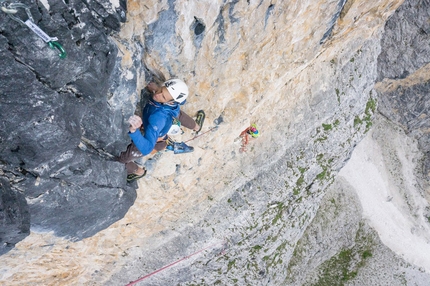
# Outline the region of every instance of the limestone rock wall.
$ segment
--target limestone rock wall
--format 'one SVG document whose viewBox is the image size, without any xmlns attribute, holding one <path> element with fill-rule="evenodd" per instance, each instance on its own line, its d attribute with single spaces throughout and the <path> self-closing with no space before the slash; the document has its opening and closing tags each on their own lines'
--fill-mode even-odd
<svg viewBox="0 0 430 286">
<path fill-rule="evenodd" d="M 190 254 L 210 246 L 206 251 L 179 265 L 140 281 L 141 285 L 162 285 L 174 283 L 212 285 L 278 284 L 283 282 L 287 271 L 285 264 L 293 254 L 294 246 L 315 214 L 326 187 L 348 157 L 353 147 L 370 127 L 372 115 L 376 108 L 375 93 L 372 89 L 376 76 L 376 60 L 379 53 L 379 36 L 385 20 L 399 3 L 351 3 L 343 6 L 336 2 L 317 7 L 305 1 L 298 3 L 249 2 L 226 3 L 217 8 L 214 2 L 198 11 L 204 11 L 203 15 L 187 15 L 187 11 L 195 11 L 192 5 L 180 10 L 175 40 L 187 39 L 179 52 L 165 44 L 161 57 L 153 52 L 147 53 L 144 60 L 147 65 L 173 76 L 185 77 L 188 82 L 195 82 L 194 93 L 185 108 L 192 113 L 204 106 L 210 106 L 207 110 L 209 127 L 221 121 L 217 130 L 190 142 L 197 148 L 191 156 L 181 157 L 165 154 L 153 162 L 154 170 L 140 185 L 140 192 L 145 201 L 136 217 L 157 217 L 157 221 L 145 222 L 145 242 L 128 248 L 124 266 L 107 284 L 114 284 L 136 279 Z M 241 131 L 255 121 L 261 128 L 261 137 L 251 142 L 246 154 L 239 153 L 240 143 L 237 139 Z M 161 20 L 173 8 L 169 1 L 160 13 L 159 21 L 151 19 L 149 26 L 163 30 Z M 321 43 L 341 5 L 345 9 L 339 14 L 331 36 Z M 169 69 L 160 64 L 168 54 L 179 61 L 169 60 Z M 195 38 L 195 29 L 204 25 L 204 31 Z M 181 26 L 181 19 L 188 19 L 187 25 Z M 191 138 L 191 134 L 185 133 L 183 139 Z M 134 228 L 144 228 L 139 222 Z M 161 246 L 155 240 L 165 241 Z"/>
<path fill-rule="evenodd" d="M 340 279 L 347 285 L 378 285 L 383 284 L 396 285 L 405 284 L 428 285 L 430 264 L 428 248 L 429 232 L 428 125 L 428 103 L 430 91 L 428 87 L 428 65 L 430 58 L 428 51 L 428 21 L 429 1 L 404 1 L 404 3 L 387 22 L 381 41 L 381 53 L 378 58 L 378 77 L 380 81 L 375 85 L 378 95 L 378 114 L 373 122 L 373 127 L 363 140 L 358 144 L 346 166 L 342 168 L 321 205 L 316 216 L 297 244 L 289 264 L 288 283 L 292 285 L 327 284 L 336 284 Z"/>
<path fill-rule="evenodd" d="M 284 282 L 288 271 L 285 266 L 293 255 L 296 244 L 315 215 L 326 189 L 349 157 L 354 147 L 371 127 L 377 100 L 373 87 L 377 76 L 377 58 L 380 53 L 380 37 L 386 20 L 403 1 L 242 1 L 127 1 L 127 20 L 122 24 L 123 1 L 80 1 L 36 3 L 38 12 L 50 19 L 51 14 L 67 23 L 69 39 L 79 39 L 65 48 L 86 50 L 75 53 L 84 57 L 69 82 L 45 75 L 36 78 L 25 65 L 19 67 L 27 71 L 28 81 L 48 78 L 40 88 L 65 101 L 61 106 L 74 106 L 72 114 L 68 120 L 60 116 L 65 128 L 55 128 L 68 147 L 53 142 L 63 148 L 33 160 L 32 168 L 27 168 L 29 179 L 18 173 L 19 154 L 28 148 L 2 144 L 3 174 L 11 181 L 17 177 L 20 184 L 14 190 L 24 192 L 31 190 L 38 195 L 26 199 L 32 203 L 44 200 L 39 212 L 30 210 L 31 234 L 1 258 L 5 266 L 1 279 L 12 284 L 124 284 L 196 252 L 191 259 L 141 281 L 141 285 L 197 284 L 202 285 L 278 285 Z M 188 142 L 196 148 L 192 154 L 176 155 L 165 152 L 142 162 L 149 169 L 147 177 L 139 181 L 136 201 L 133 191 L 125 186 L 122 167 L 108 159 L 119 152 L 128 144 L 125 119 L 133 113 L 143 87 L 161 73 L 168 77 L 181 77 L 189 84 L 191 95 L 184 109 L 191 115 L 203 108 L 207 116 L 203 135 Z M 95 213 L 81 213 L 70 207 L 68 220 L 73 226 L 73 235 L 62 227 L 65 221 L 51 209 L 71 201 L 87 202 Z M 238 135 L 252 123 L 256 123 L 261 133 L 259 139 L 252 139 L 245 153 L 240 153 L 241 141 Z M 2 29 L 4 47 L 10 44 L 11 28 Z M 6 48 L 1 50 L 12 65 L 17 54 Z M 16 133 L 5 133 L 3 141 L 16 145 Z M 193 138 L 193 133 L 186 132 L 175 140 L 186 141 Z M 86 25 L 99 27 L 92 33 L 82 29 Z M 123 215 L 132 204 L 123 219 L 100 231 Z M 67 178 L 73 178 L 80 182 L 67 185 Z M 5 126 L 19 126 L 11 118 Z M 10 77 L 2 86 L 12 87 Z M 3 14 L 7 25 L 15 24 Z M 73 241 L 67 235 L 84 239 Z M 62 199 L 62 192 L 68 195 L 69 200 Z M 44 107 L 55 111 L 54 104 Z M 79 223 L 90 217 L 89 224 Z M 90 173 L 103 173 L 93 178 Z M 54 52 L 50 57 L 58 61 Z"/>
</svg>

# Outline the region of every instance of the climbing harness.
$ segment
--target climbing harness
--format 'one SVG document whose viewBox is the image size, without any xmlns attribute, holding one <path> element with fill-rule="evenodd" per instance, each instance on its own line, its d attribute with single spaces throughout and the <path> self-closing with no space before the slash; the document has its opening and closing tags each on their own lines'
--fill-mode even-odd
<svg viewBox="0 0 430 286">
<path fill-rule="evenodd" d="M 11 3 L 7 5 L 4 4 L 5 0 L 0 0 L 1 6 L 1 10 L 5 13 L 12 19 L 24 26 L 26 26 L 42 39 L 43 41 L 47 43 L 51 49 L 57 49 L 60 53 L 57 55 L 61 58 L 65 58 L 67 54 L 63 47 L 58 42 L 58 38 L 49 36 L 39 27 L 35 24 L 29 6 L 21 3 Z M 25 21 L 22 20 L 14 15 L 18 12 L 18 8 L 23 8 L 29 18 Z"/>
<path fill-rule="evenodd" d="M 174 118 L 173 121 L 172 125 L 167 133 L 167 134 L 171 136 L 175 136 L 179 134 L 183 134 L 184 133 L 181 128 L 181 124 L 179 120 L 176 118 Z"/>
<path fill-rule="evenodd" d="M 255 124 L 251 124 L 251 126 L 242 131 L 239 137 L 243 138 L 242 139 L 242 142 L 241 147 L 239 150 L 241 153 L 246 152 L 247 152 L 247 147 L 246 147 L 249 142 L 249 135 L 253 137 L 253 138 L 257 138 L 260 135 L 257 127 Z"/>
<path fill-rule="evenodd" d="M 216 243 L 216 244 L 211 245 L 195 252 L 178 260 L 159 269 L 136 280 L 131 282 L 125 286 L 130 286 L 134 285 L 139 282 L 170 267 L 193 256 L 194 256 L 208 249 L 213 248 L 220 245 L 220 243 Z M 226 246 L 225 244 L 227 243 L 223 242 L 222 245 L 222 249 L 220 253 L 222 255 L 224 254 Z"/>
</svg>

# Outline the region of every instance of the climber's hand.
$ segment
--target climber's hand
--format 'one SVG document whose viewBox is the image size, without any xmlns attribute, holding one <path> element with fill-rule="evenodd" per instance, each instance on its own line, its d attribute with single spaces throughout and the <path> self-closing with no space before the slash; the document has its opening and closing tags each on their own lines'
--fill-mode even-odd
<svg viewBox="0 0 430 286">
<path fill-rule="evenodd" d="M 139 116 L 135 115 L 134 115 L 130 117 L 128 121 L 130 124 L 129 130 L 132 134 L 133 133 L 138 129 L 139 129 L 142 124 L 142 120 Z"/>
</svg>

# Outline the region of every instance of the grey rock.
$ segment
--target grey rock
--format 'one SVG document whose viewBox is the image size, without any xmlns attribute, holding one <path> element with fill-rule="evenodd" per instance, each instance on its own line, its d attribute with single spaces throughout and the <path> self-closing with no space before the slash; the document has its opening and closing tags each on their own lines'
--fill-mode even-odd
<svg viewBox="0 0 430 286">
<path fill-rule="evenodd" d="M 35 199 L 31 200 L 29 205 L 31 216 L 32 231 L 53 231 L 56 236 L 63 236 L 71 240 L 79 240 L 93 235 L 123 217 L 133 203 L 136 197 L 135 191 L 129 187 L 127 190 L 121 188 L 108 186 L 100 186 L 89 183 L 85 185 L 79 185 L 69 184 L 64 181 L 59 181 L 57 185 Z"/>
<path fill-rule="evenodd" d="M 391 92 L 379 93 L 379 101 L 378 110 L 386 117 L 402 126 L 405 130 L 405 131 L 418 140 L 421 148 L 425 152 L 430 152 L 430 134 L 428 131 L 430 127 L 430 120 L 427 115 L 430 114 L 430 82 L 424 82 L 409 86 L 400 86 L 395 90 Z"/>
<path fill-rule="evenodd" d="M 378 80 L 381 81 L 385 78 L 396 79 L 402 79 L 407 77 L 414 78 L 416 71 L 430 63 L 430 24 L 428 20 L 430 16 L 430 1 L 409 0 L 405 2 L 387 22 L 381 42 L 381 53 L 378 59 Z M 421 184 L 428 189 L 430 182 L 430 131 L 430 119 L 429 115 L 430 109 L 430 83 L 427 79 L 425 82 L 400 83 L 395 90 L 384 91 L 378 90 L 379 103 L 378 111 L 391 121 L 401 125 L 409 135 L 418 140 L 419 145 L 424 154 L 421 171 L 417 175 L 422 178 Z"/>
<path fill-rule="evenodd" d="M 60 51 L 52 49 L 31 30 L 10 18 L 6 13 L 0 13 L 0 55 L 3 67 L 0 78 L 0 156 L 3 171 L 0 176 L 3 188 L 4 198 L 10 198 L 9 208 L 12 213 L 21 213 L 24 205 L 29 215 L 25 218 L 15 217 L 16 225 L 31 223 L 33 231 L 52 231 L 57 235 L 77 240 L 93 235 L 123 217 L 136 198 L 135 188 L 126 183 L 124 166 L 112 159 L 130 142 L 124 131 L 126 126 L 123 112 L 130 114 L 134 111 L 133 104 L 127 98 L 130 90 L 135 88 L 135 84 L 129 83 L 121 75 L 116 46 L 109 35 L 119 30 L 121 22 L 125 22 L 126 0 L 119 1 L 120 7 L 114 8 L 108 0 L 92 1 L 49 1 L 49 11 L 39 2 L 25 1 L 36 24 L 51 37 L 56 37 L 68 55 L 63 59 L 58 56 Z M 28 228 L 20 233 L 7 227 L 2 237 L 12 245 L 29 234 Z M 24 20 L 28 17 L 23 9 L 18 9 L 17 17 Z M 23 205 L 13 202 L 11 192 L 19 195 L 15 201 L 24 201 Z"/>
<path fill-rule="evenodd" d="M 378 75 L 377 82 L 385 78 L 396 79 L 404 78 L 426 64 L 430 62 L 430 24 L 428 20 L 430 16 L 430 0 L 410 0 L 404 2 L 386 23 L 385 30 L 381 43 L 381 53 L 378 59 Z"/>
<path fill-rule="evenodd" d="M 288 274 L 283 285 L 339 285 L 341 280 L 346 285 L 402 285 L 406 282 L 413 285 L 426 285 L 430 275 L 418 268 L 408 263 L 400 256 L 396 254 L 381 242 L 376 231 L 371 228 L 368 223 L 361 215 L 362 211 L 359 200 L 352 187 L 342 178 L 338 178 L 329 189 L 321 204 L 317 214 L 297 244 L 292 257 L 288 265 Z"/>
<path fill-rule="evenodd" d="M 13 248 L 15 244 L 27 236 L 30 232 L 30 217 L 29 208 L 25 199 L 24 195 L 11 189 L 9 182 L 0 176 L 0 256 Z"/>
</svg>

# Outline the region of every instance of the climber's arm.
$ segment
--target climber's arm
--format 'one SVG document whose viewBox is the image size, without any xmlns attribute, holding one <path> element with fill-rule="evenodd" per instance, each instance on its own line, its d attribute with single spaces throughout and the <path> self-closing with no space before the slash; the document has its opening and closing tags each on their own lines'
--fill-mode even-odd
<svg viewBox="0 0 430 286">
<path fill-rule="evenodd" d="M 140 131 L 139 128 L 141 126 L 142 122 L 141 118 L 137 116 L 133 116 L 130 120 L 130 130 L 129 135 L 135 145 L 142 154 L 145 155 L 149 154 L 153 150 L 159 136 L 159 132 L 163 129 L 163 124 L 162 120 L 150 120 L 150 124 L 146 127 L 144 136 Z M 132 120 L 133 117 L 138 117 L 138 120 L 135 118 Z"/>
</svg>

